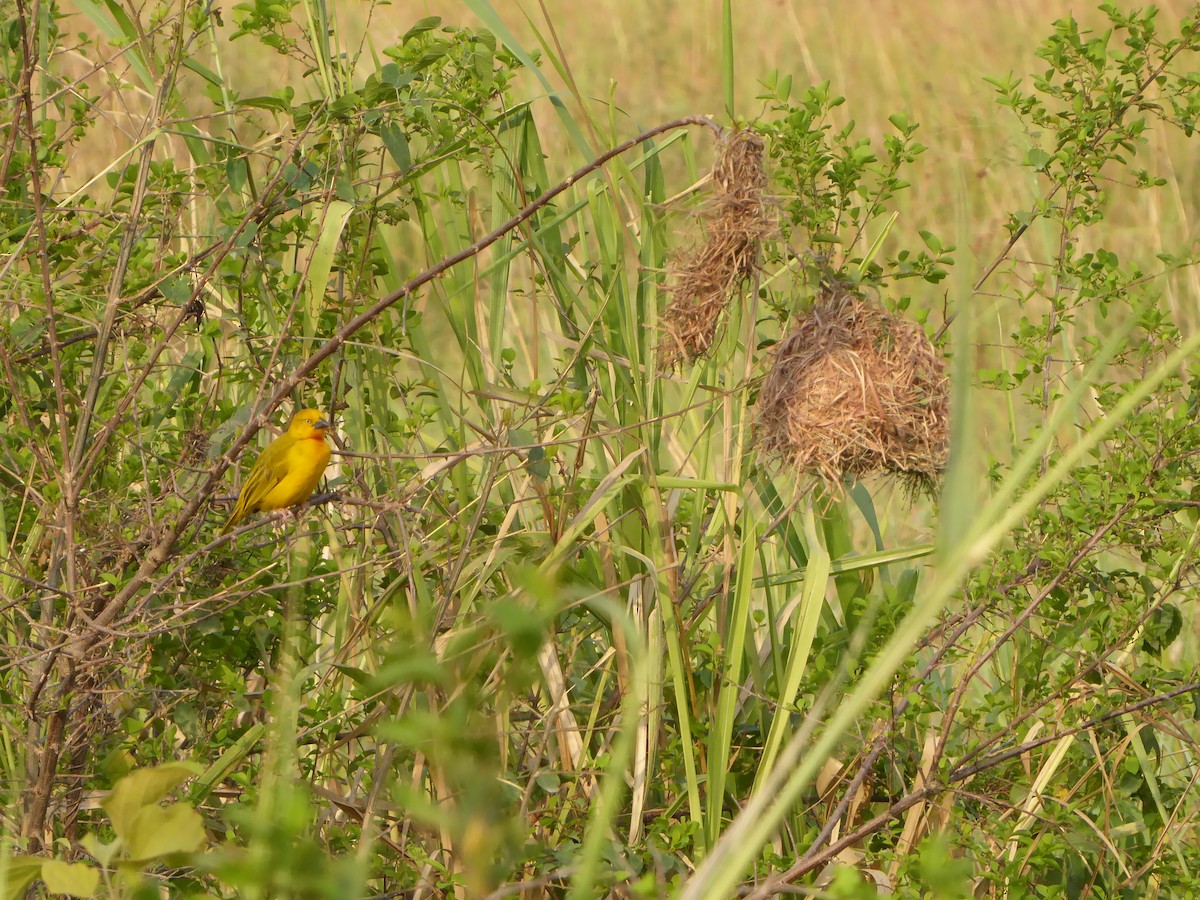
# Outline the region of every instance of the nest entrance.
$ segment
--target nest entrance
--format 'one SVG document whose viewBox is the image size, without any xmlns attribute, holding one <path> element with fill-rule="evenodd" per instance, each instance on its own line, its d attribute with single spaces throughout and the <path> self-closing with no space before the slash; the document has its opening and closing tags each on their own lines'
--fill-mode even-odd
<svg viewBox="0 0 1200 900">
<path fill-rule="evenodd" d="M 921 327 L 841 290 L 826 290 L 796 329 L 776 346 L 774 364 L 759 395 L 758 442 L 762 451 L 803 472 L 818 476 L 837 490 L 847 476 L 858 479 L 879 471 L 901 476 L 911 488 L 932 489 L 943 471 L 948 451 L 948 383 L 944 362 Z"/>
</svg>

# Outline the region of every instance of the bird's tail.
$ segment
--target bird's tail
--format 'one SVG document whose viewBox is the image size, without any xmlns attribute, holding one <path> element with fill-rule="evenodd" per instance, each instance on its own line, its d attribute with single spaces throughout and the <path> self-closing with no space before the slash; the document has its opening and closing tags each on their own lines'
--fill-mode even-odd
<svg viewBox="0 0 1200 900">
<path fill-rule="evenodd" d="M 230 517 L 219 536 L 223 536 L 233 531 L 244 517 L 245 513 L 240 500 Z"/>
</svg>

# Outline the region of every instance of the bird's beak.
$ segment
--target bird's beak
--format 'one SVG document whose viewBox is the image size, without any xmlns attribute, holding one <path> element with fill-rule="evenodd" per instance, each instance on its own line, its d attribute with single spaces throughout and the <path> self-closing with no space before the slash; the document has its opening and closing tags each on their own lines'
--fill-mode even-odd
<svg viewBox="0 0 1200 900">
<path fill-rule="evenodd" d="M 313 427 L 319 430 L 324 429 L 328 429 L 332 426 L 326 418 L 321 418 L 315 423 Z"/>
</svg>

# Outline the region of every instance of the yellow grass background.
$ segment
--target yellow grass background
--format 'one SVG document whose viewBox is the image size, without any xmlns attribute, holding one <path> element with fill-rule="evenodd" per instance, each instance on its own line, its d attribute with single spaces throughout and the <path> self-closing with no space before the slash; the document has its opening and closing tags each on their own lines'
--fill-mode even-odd
<svg viewBox="0 0 1200 900">
<path fill-rule="evenodd" d="M 1014 116 L 994 104 L 995 91 L 983 78 L 1028 75 L 1048 68 L 1035 53 L 1058 19 L 1073 14 L 1083 28 L 1103 30 L 1106 19 L 1097 4 L 1056 0 L 1015 0 L 1002 4 L 972 0 L 947 3 L 866 0 L 734 0 L 736 115 L 752 118 L 764 111 L 759 81 L 774 70 L 793 77 L 793 99 L 807 86 L 828 80 L 847 101 L 837 112 L 839 125 L 853 118 L 861 135 L 876 138 L 889 129 L 888 115 L 903 111 L 922 126 L 917 137 L 931 149 L 908 176 L 914 184 L 896 199 L 900 231 L 911 237 L 924 228 L 957 245 L 959 276 L 968 286 L 1004 246 L 1006 217 L 1029 207 L 1047 186 L 1018 162 L 1039 137 L 1025 134 Z M 543 40 L 567 62 L 574 88 L 600 122 L 627 120 L 628 133 L 681 115 L 708 114 L 725 121 L 722 85 L 722 1 L 628 0 L 492 0 L 492 6 L 524 46 L 535 51 Z M 1181 134 L 1154 131 L 1136 165 L 1169 180 L 1165 190 L 1142 192 L 1113 182 L 1107 221 L 1082 241 L 1106 246 L 1123 260 L 1152 265 L 1156 253 L 1189 245 L 1197 238 L 1194 212 L 1197 184 L 1192 152 Z M 465 3 L 448 0 L 403 1 L 380 7 L 358 2 L 332 3 L 336 38 L 351 55 L 363 49 L 361 78 L 370 71 L 371 52 L 397 41 L 412 24 L 427 15 L 473 27 L 481 24 Z M 1166 299 L 1183 327 L 1200 326 L 1193 298 L 1200 296 L 1200 280 L 1190 273 L 1165 280 Z M 279 88 L 279 73 L 238 52 L 234 44 L 228 58 L 234 82 L 250 91 Z M 543 103 L 544 138 L 551 172 L 566 173 L 578 163 Z M 1057 231 L 1035 226 L 1025 238 L 1017 257 L 1034 261 L 1051 257 L 1057 246 Z M 982 344 L 994 339 L 1013 312 L 988 307 L 984 298 L 977 298 Z M 1168 33 L 1193 5 L 1179 0 L 1159 3 L 1161 28 Z M 539 81 L 526 75 L 520 88 L 527 97 L 545 94 Z M 544 73 L 572 103 L 572 89 L 547 65 Z M 300 85 L 300 71 L 289 82 Z"/>
<path fill-rule="evenodd" d="M 1047 67 L 1034 53 L 1057 19 L 1073 13 L 1083 27 L 1102 29 L 1105 18 L 1096 5 L 1060 0 L 1017 0 L 1001 4 L 971 0 L 943 3 L 891 0 L 741 0 L 733 4 L 738 115 L 752 117 L 763 109 L 758 80 L 773 70 L 793 76 L 793 97 L 809 85 L 831 80 L 834 91 L 846 97 L 841 117 L 855 120 L 863 134 L 874 137 L 885 131 L 889 114 L 904 110 L 922 126 L 919 136 L 930 149 L 904 205 L 905 216 L 951 226 L 951 211 L 967 202 L 969 249 L 982 255 L 995 252 L 1002 215 L 1031 201 L 1039 186 L 1027 172 L 1013 167 L 1030 144 L 1009 114 L 993 105 L 994 90 L 983 78 L 1037 72 Z M 535 31 L 562 48 L 579 93 L 599 106 L 612 103 L 635 124 L 647 125 L 686 114 L 723 115 L 721 42 L 722 2 L 596 0 L 592 2 L 497 0 L 492 5 L 527 47 L 537 47 Z M 1148 149 L 1146 166 L 1179 186 L 1173 208 L 1158 197 L 1143 207 L 1121 194 L 1135 209 L 1114 209 L 1114 224 L 1135 249 L 1157 240 L 1146 231 L 1163 231 L 1164 241 L 1193 234 L 1191 209 L 1195 183 L 1186 143 L 1157 134 Z M 399 36 L 419 17 L 436 14 L 451 23 L 478 24 L 464 3 L 404 1 L 376 11 L 371 33 L 378 47 Z M 1170 0 L 1160 5 L 1160 22 L 1169 29 L 1192 5 Z M 355 16 L 351 6 L 342 5 L 339 15 Z M 362 27 L 348 18 L 350 33 Z"/>
<path fill-rule="evenodd" d="M 734 0 L 736 115 L 752 119 L 765 111 L 758 82 L 774 70 L 793 77 L 793 99 L 807 86 L 828 80 L 847 101 L 836 113 L 839 125 L 853 118 L 861 135 L 876 138 L 889 129 L 888 115 L 903 111 L 922 126 L 917 137 L 931 149 L 908 174 L 913 188 L 896 197 L 900 229 L 911 235 L 924 228 L 959 246 L 958 265 L 969 283 L 1003 246 L 1005 217 L 1028 207 L 1046 186 L 1019 162 L 1038 137 L 1024 134 L 1013 116 L 993 104 L 994 91 L 984 77 L 1027 76 L 1047 67 L 1034 53 L 1060 17 L 1073 14 L 1084 28 L 1102 29 L 1106 20 L 1096 4 L 1053 0 L 1015 0 L 1002 4 L 972 0 L 943 3 L 890 0 Z M 526 49 L 537 50 L 543 40 L 569 64 L 570 86 L 548 65 L 543 72 L 572 104 L 572 86 L 598 121 L 628 125 L 626 134 L 682 115 L 707 114 L 727 122 L 722 91 L 722 0 L 681 3 L 674 0 L 492 0 L 492 6 Z M 1114 183 L 1109 217 L 1093 239 L 1127 260 L 1152 261 L 1157 252 L 1191 244 L 1197 236 L 1193 211 L 1198 190 L 1193 155 L 1181 135 L 1155 131 L 1137 165 L 1169 180 L 1166 190 L 1141 193 Z M 342 51 L 359 60 L 358 84 L 373 70 L 373 58 L 424 16 L 475 27 L 481 24 L 465 3 L 448 0 L 403 0 L 379 7 L 361 0 L 330 0 L 332 38 Z M 301 65 L 273 54 L 252 39 L 219 43 L 218 58 L 198 60 L 222 72 L 238 95 L 253 96 L 293 85 L 299 101 L 310 99 Z M 551 173 L 564 173 L 579 165 L 545 103 L 538 109 Z M 1190 297 L 1200 296 L 1200 282 L 1188 275 L 1167 283 L 1167 299 L 1184 327 L 1200 324 Z M 1052 254 L 1058 236 L 1051 230 L 1034 228 L 1025 240 L 1023 256 L 1037 260 Z M 114 128 L 97 154 L 107 162 L 129 144 L 120 133 L 121 116 L 114 116 Z M 1165 0 L 1159 22 L 1167 32 L 1193 5 L 1181 0 Z M 225 0 L 219 37 L 226 38 L 236 30 L 235 3 Z M 518 90 L 529 98 L 545 94 L 540 81 L 526 74 Z M 92 30 L 85 16 L 76 16 L 80 31 Z M 128 94 L 116 103 L 138 105 Z"/>
</svg>

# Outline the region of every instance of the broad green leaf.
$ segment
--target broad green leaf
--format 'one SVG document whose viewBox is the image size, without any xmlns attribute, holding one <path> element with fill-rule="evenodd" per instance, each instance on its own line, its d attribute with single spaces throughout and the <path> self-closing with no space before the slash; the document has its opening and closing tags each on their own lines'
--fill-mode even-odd
<svg viewBox="0 0 1200 900">
<path fill-rule="evenodd" d="M 171 763 L 156 767 L 140 769 L 121 778 L 101 805 L 110 816 L 115 833 L 128 844 L 132 842 L 132 837 L 140 811 L 148 807 L 155 806 L 173 789 L 189 777 L 199 774 L 199 768 L 191 764 Z"/>
<path fill-rule="evenodd" d="M 39 858 L 30 856 L 5 856 L 0 856 L 0 897 L 4 900 L 22 900 L 28 888 L 40 875 L 45 861 Z"/>
<path fill-rule="evenodd" d="M 100 884 L 100 871 L 86 863 L 68 863 L 51 859 L 45 861 L 41 867 L 41 877 L 48 891 L 53 894 L 62 894 L 72 897 L 89 898 L 94 896 Z"/>
<path fill-rule="evenodd" d="M 87 833 L 80 840 L 81 847 L 105 868 L 111 866 L 118 852 L 123 845 L 123 841 L 119 839 L 106 843 L 93 833 Z"/>
<path fill-rule="evenodd" d="M 176 803 L 165 807 L 154 805 L 144 806 L 134 819 L 128 841 L 128 851 L 132 861 L 155 860 L 172 854 L 196 852 L 203 848 L 206 838 L 202 817 L 187 803 Z"/>
<path fill-rule="evenodd" d="M 401 173 L 406 174 L 412 166 L 411 152 L 407 138 L 403 130 L 399 126 L 392 124 L 385 124 L 379 130 L 380 137 L 393 161 Z"/>
</svg>

